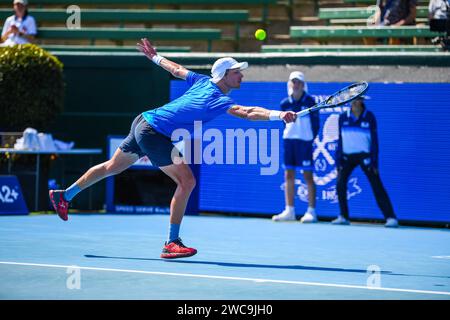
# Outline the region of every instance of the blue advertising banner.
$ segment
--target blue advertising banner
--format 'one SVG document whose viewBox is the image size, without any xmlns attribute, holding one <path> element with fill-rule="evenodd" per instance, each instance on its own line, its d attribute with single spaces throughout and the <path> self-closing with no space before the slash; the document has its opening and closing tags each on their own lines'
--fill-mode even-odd
<svg viewBox="0 0 450 320">
<path fill-rule="evenodd" d="M 25 215 L 29 213 L 28 209 L 26 205 L 20 185 L 20 184 L 16 176 L 0 176 L 0 214 L 16 215 Z"/>
<path fill-rule="evenodd" d="M 379 170 L 382 181 L 390 197 L 398 218 L 403 221 L 450 222 L 450 144 L 448 140 L 450 133 L 450 113 L 440 111 L 450 107 L 450 84 L 426 84 L 370 83 L 366 105 L 376 116 L 380 149 L 379 154 Z M 281 122 L 249 121 L 238 119 L 228 115 L 224 115 L 201 125 L 203 156 L 208 159 L 201 164 L 199 206 L 201 211 L 210 211 L 273 215 L 282 211 L 284 207 L 284 185 L 282 133 L 284 126 Z M 314 143 L 314 156 L 315 180 L 317 187 L 317 210 L 319 217 L 336 217 L 339 213 L 336 191 L 336 171 L 334 157 L 338 139 L 338 115 L 349 107 L 334 109 L 325 109 L 320 112 L 321 125 L 320 132 Z M 280 101 L 287 96 L 286 83 L 282 82 L 243 83 L 239 90 L 233 90 L 230 95 L 237 104 L 278 109 Z M 384 219 L 375 201 L 369 182 L 361 169 L 356 168 L 348 183 L 350 218 L 365 219 Z M 310 93 L 318 100 L 340 89 L 349 83 L 308 83 Z M 299 171 L 296 177 L 296 214 L 303 214 L 307 206 L 307 188 Z M 187 90 L 185 81 L 171 81 L 171 100 L 176 98 Z M 222 133 L 222 141 L 218 141 L 217 130 Z M 211 153 L 213 143 L 215 154 Z M 221 143 L 224 147 L 218 148 Z"/>
</svg>

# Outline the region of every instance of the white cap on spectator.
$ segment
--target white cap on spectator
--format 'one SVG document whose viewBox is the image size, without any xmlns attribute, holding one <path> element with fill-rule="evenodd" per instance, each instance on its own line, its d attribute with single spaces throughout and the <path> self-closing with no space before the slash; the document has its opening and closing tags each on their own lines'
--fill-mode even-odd
<svg viewBox="0 0 450 320">
<path fill-rule="evenodd" d="M 227 70 L 234 69 L 244 70 L 244 69 L 248 68 L 248 64 L 247 62 L 243 62 L 239 63 L 234 59 L 230 57 L 224 57 L 226 58 L 221 58 L 216 61 L 213 65 L 212 69 L 211 70 L 212 82 L 216 83 L 220 81 L 224 76 Z"/>
<path fill-rule="evenodd" d="M 25 5 L 25 6 L 28 5 L 28 1 L 26 0 L 14 0 L 13 4 L 17 4 L 19 3 Z"/>
<path fill-rule="evenodd" d="M 305 80 L 305 77 L 303 73 L 299 71 L 294 71 L 290 73 L 289 80 L 287 83 L 287 88 L 288 94 L 290 97 L 293 93 L 293 90 L 291 82 L 292 80 L 296 79 L 303 82 L 304 84 L 303 90 L 307 92 L 308 92 L 308 85 Z"/>
<path fill-rule="evenodd" d="M 296 79 L 300 81 L 305 82 L 305 78 L 303 73 L 299 71 L 294 71 L 290 73 L 289 79 L 290 81 Z"/>
</svg>

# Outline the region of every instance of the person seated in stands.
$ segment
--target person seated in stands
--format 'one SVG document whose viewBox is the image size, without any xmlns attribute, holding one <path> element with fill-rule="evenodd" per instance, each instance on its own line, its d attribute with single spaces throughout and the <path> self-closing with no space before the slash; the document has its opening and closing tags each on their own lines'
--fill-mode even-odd
<svg viewBox="0 0 450 320">
<path fill-rule="evenodd" d="M 374 20 L 379 21 L 379 25 L 386 26 L 393 26 L 416 25 L 416 14 L 417 0 L 377 0 L 378 12 L 379 18 Z"/>
<path fill-rule="evenodd" d="M 429 19 L 447 19 L 447 15 L 450 10 L 450 2 L 447 0 L 430 0 L 428 8 L 429 14 Z"/>
<path fill-rule="evenodd" d="M 37 33 L 37 29 L 35 19 L 28 14 L 28 10 L 27 8 L 28 4 L 28 0 L 13 0 L 14 12 L 15 14 L 7 18 L 4 25 L 1 36 L 1 46 L 10 46 L 18 44 L 23 44 L 30 43 L 34 42 L 35 37 Z"/>
<path fill-rule="evenodd" d="M 417 0 L 377 0 L 377 5 L 378 9 L 371 23 L 379 26 L 399 26 L 416 25 L 416 14 Z M 412 39 L 407 39 L 389 38 L 388 44 L 393 45 L 408 44 Z M 375 45 L 377 40 L 373 38 L 364 38 L 364 44 L 369 45 Z M 416 39 L 413 39 L 413 43 L 416 44 Z"/>
</svg>

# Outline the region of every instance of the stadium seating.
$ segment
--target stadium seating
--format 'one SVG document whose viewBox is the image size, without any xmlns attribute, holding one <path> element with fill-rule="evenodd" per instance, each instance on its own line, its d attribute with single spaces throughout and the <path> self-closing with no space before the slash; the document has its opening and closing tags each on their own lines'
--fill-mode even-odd
<svg viewBox="0 0 450 320">
<path fill-rule="evenodd" d="M 413 26 L 391 27 L 377 27 L 355 26 L 326 26 L 314 27 L 292 26 L 290 29 L 290 35 L 292 38 L 303 39 L 319 39 L 323 41 L 334 39 L 377 38 L 432 38 L 439 35 L 438 33 L 430 31 L 428 26 Z"/>
<path fill-rule="evenodd" d="M 39 44 L 52 50 L 67 51 L 95 51 L 106 52 L 113 51 L 126 52 L 135 50 L 132 41 L 144 37 L 155 39 L 166 51 L 212 51 L 213 41 L 215 51 L 242 51 L 252 51 L 261 47 L 261 52 L 297 52 L 328 51 L 332 52 L 363 51 L 433 51 L 437 48 L 431 45 L 412 48 L 405 45 L 387 48 L 367 39 L 409 38 L 422 44 L 429 43 L 429 39 L 438 36 L 425 25 L 392 28 L 388 27 L 376 28 L 366 27 L 367 19 L 374 14 L 374 0 L 168 0 L 78 0 L 74 2 L 70 0 L 34 0 L 30 6 L 30 12 L 39 22 Z M 81 7 L 82 29 L 67 28 L 65 23 L 70 14 L 65 9 L 73 3 Z M 417 21 L 422 24 L 427 24 L 427 1 L 418 0 Z M 11 14 L 11 0 L 0 0 L 0 22 Z M 264 41 L 256 41 L 253 36 L 254 30 L 261 27 L 266 28 L 269 37 Z M 334 44 L 321 49 L 313 47 L 298 48 L 300 43 Z M 372 44 L 364 49 L 359 45 L 363 43 Z M 346 48 L 340 46 L 345 44 L 352 45 Z M 267 15 L 270 6 L 271 16 Z M 276 50 L 275 45 L 281 46 Z"/>
<path fill-rule="evenodd" d="M 336 23 L 345 23 L 340 20 L 346 20 L 345 24 L 351 24 L 360 23 L 361 19 L 365 23 L 367 19 L 375 14 L 376 10 L 374 6 L 372 6 L 365 8 L 360 7 L 346 8 L 319 8 L 319 18 L 324 20 L 328 20 L 331 24 Z M 420 22 L 425 22 L 428 15 L 428 8 L 424 6 L 417 6 L 416 17 L 422 19 Z"/>
<path fill-rule="evenodd" d="M 212 40 L 217 40 L 221 38 L 221 29 L 209 29 L 203 28 L 199 29 L 161 28 L 94 28 L 68 29 L 64 27 L 48 27 L 44 28 L 39 28 L 39 36 L 46 39 L 89 39 L 92 46 L 99 39 L 106 39 L 116 41 L 140 39 L 146 37 L 155 40 L 163 40 L 167 39 L 176 40 L 206 40 L 208 44 L 208 51 L 211 51 Z"/>
<path fill-rule="evenodd" d="M 67 0 L 36 0 L 32 4 L 36 6 L 53 5 L 81 5 L 126 5 L 126 6 L 138 4 L 147 6 L 151 9 L 158 5 L 196 5 L 200 6 L 207 5 L 256 5 L 262 7 L 262 12 L 261 21 L 267 22 L 268 14 L 268 6 L 276 4 L 278 0 L 79 0 L 75 1 Z M 0 0 L 0 4 L 11 4 L 11 1 L 7 0 Z"/>
<path fill-rule="evenodd" d="M 278 0 L 129 0 L 80 0 L 75 2 L 68 0 L 36 0 L 31 3 L 29 11 L 36 19 L 39 25 L 38 42 L 43 45 L 54 45 L 67 44 L 67 40 L 79 39 L 77 45 L 83 45 L 84 49 L 96 47 L 86 46 L 87 39 L 90 45 L 99 44 L 99 40 L 108 41 L 108 46 L 112 42 L 119 45 L 136 36 L 153 36 L 154 40 L 182 41 L 181 47 L 191 46 L 190 41 L 207 40 L 207 50 L 211 52 L 212 40 L 228 41 L 233 46 L 234 50 L 239 51 L 241 23 L 258 23 L 262 25 L 267 22 L 269 5 L 275 5 Z M 81 7 L 82 30 L 65 29 L 65 22 L 72 12 L 66 12 L 66 7 L 74 4 Z M 0 0 L 0 22 L 12 14 L 11 1 L 7 0 Z M 263 8 L 260 17 L 253 14 L 251 18 L 248 10 L 238 9 L 248 5 L 254 9 Z M 156 28 L 155 25 L 169 24 L 168 28 Z M 196 44 L 196 50 L 205 48 Z M 110 48 L 100 48 L 99 50 L 110 50 Z M 204 9 L 205 5 L 213 9 Z M 117 49 L 122 52 L 128 49 Z M 229 7 L 223 9 L 224 4 Z M 189 9 L 183 8 L 189 5 Z"/>
<path fill-rule="evenodd" d="M 62 52 L 60 51 L 67 52 L 94 52 L 137 52 L 137 46 L 123 46 L 93 45 L 95 46 L 89 45 L 41 45 L 41 47 L 48 51 L 55 52 L 55 51 Z M 157 46 L 156 48 L 158 52 L 191 52 L 191 47 L 187 46 Z"/>
<path fill-rule="evenodd" d="M 437 52 L 441 51 L 440 47 L 432 45 L 263 45 L 260 52 L 271 53 L 292 53 L 315 52 Z"/>
<path fill-rule="evenodd" d="M 373 0 L 344 0 L 344 3 L 355 4 L 369 5 L 373 5 L 377 2 Z M 429 0 L 418 0 L 418 4 L 428 4 Z"/>
<path fill-rule="evenodd" d="M 376 8 L 374 0 L 317 0 L 318 7 L 315 16 L 303 16 L 289 27 L 289 35 L 285 37 L 280 37 L 278 42 L 266 43 L 261 46 L 261 52 L 381 52 L 412 52 L 416 51 L 429 52 L 441 51 L 439 46 L 431 45 L 431 38 L 438 37 L 439 33 L 429 32 L 428 19 L 428 2 L 423 0 L 418 1 L 416 21 L 417 26 L 393 27 L 382 27 L 368 26 L 368 19 L 374 15 Z M 388 42 L 391 46 L 385 46 Z"/>
<path fill-rule="evenodd" d="M 248 20 L 248 11 L 244 10 L 141 10 L 119 9 L 82 9 L 82 20 L 90 22 L 118 22 L 122 23 L 129 22 L 146 22 L 148 23 L 157 22 L 233 22 L 237 23 Z M 33 8 L 28 11 L 37 21 L 56 22 L 65 22 L 69 16 L 65 9 L 41 9 Z M 0 9 L 0 19 L 4 20 L 11 15 L 11 9 Z"/>
<path fill-rule="evenodd" d="M 235 41 L 237 46 L 239 42 L 240 34 L 240 22 L 248 20 L 249 16 L 247 10 L 141 10 L 119 9 L 82 9 L 82 19 L 83 23 L 99 23 L 112 22 L 117 24 L 122 27 L 127 23 L 141 22 L 146 24 L 159 23 L 206 23 L 210 22 L 219 23 L 231 23 L 235 24 L 235 32 L 234 37 L 226 39 Z M 104 30 L 89 28 L 89 33 L 83 32 L 74 33 L 73 30 L 63 29 L 57 29 L 39 28 L 39 38 L 65 38 L 66 34 L 68 39 L 75 38 L 85 38 L 79 35 L 90 35 L 86 38 L 92 39 L 96 37 L 118 40 L 122 40 L 129 39 L 129 34 L 136 34 L 133 29 L 127 28 L 127 32 L 120 32 L 113 34 L 117 29 L 112 29 L 106 34 Z M 193 29 L 186 30 L 171 28 L 172 36 L 171 39 L 196 40 L 208 40 L 208 51 L 212 50 L 210 40 L 216 40 L 221 38 L 217 36 L 218 29 L 213 32 L 211 28 Z M 30 9 L 30 14 L 34 16 L 38 22 L 56 22 L 64 24 L 69 16 L 65 9 Z M 12 12 L 8 9 L 0 9 L 0 20 L 6 19 Z M 154 39 L 162 39 L 161 34 L 167 34 L 160 31 Z M 151 29 L 152 34 L 155 34 L 156 29 Z"/>
</svg>

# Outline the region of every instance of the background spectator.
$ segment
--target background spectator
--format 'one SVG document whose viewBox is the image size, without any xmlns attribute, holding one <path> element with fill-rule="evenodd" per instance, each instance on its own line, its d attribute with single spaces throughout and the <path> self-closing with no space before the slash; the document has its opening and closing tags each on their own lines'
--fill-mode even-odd
<svg viewBox="0 0 450 320">
<path fill-rule="evenodd" d="M 377 5 L 380 9 L 379 13 L 381 18 L 379 20 L 381 25 L 388 26 L 416 25 L 416 12 L 417 0 L 377 0 Z"/>
<path fill-rule="evenodd" d="M 315 211 L 316 197 L 316 189 L 313 177 L 313 141 L 319 131 L 319 114 L 316 112 L 304 117 L 299 118 L 293 123 L 287 123 L 283 133 L 284 151 L 285 185 L 285 210 L 281 213 L 272 217 L 273 221 L 285 221 L 296 220 L 294 205 L 295 191 L 295 172 L 299 169 L 303 171 L 303 176 L 306 182 L 308 190 L 308 209 L 300 221 L 306 223 L 318 222 Z M 314 98 L 308 94 L 303 72 L 295 71 L 290 74 L 287 85 L 288 89 L 288 97 L 282 100 L 280 104 L 281 110 L 298 112 L 306 108 L 312 107 L 315 103 Z"/>
<path fill-rule="evenodd" d="M 359 165 L 369 180 L 378 205 L 387 220 L 385 226 L 388 227 L 397 227 L 398 223 L 396 219 L 390 199 L 381 181 L 378 169 L 378 140 L 376 119 L 373 113 L 366 109 L 363 99 L 357 99 L 352 102 L 351 109 L 341 114 L 339 118 L 339 137 L 338 148 L 336 154 L 336 165 L 338 169 L 337 186 L 337 190 L 340 209 L 340 214 L 338 218 L 332 221 L 333 224 L 349 224 L 349 215 L 347 195 L 347 182 L 353 170 Z"/>
<path fill-rule="evenodd" d="M 447 19 L 447 14 L 449 10 L 450 12 L 450 4 L 448 0 L 430 0 L 428 9 L 429 11 L 429 19 Z"/>
<path fill-rule="evenodd" d="M 4 25 L 2 32 L 1 37 L 2 46 L 7 46 L 19 44 L 24 44 L 28 43 L 33 42 L 37 33 L 37 29 L 35 19 L 29 15 L 27 10 L 28 2 L 27 0 L 13 0 L 14 12 L 15 14 L 7 18 Z"/>
</svg>

